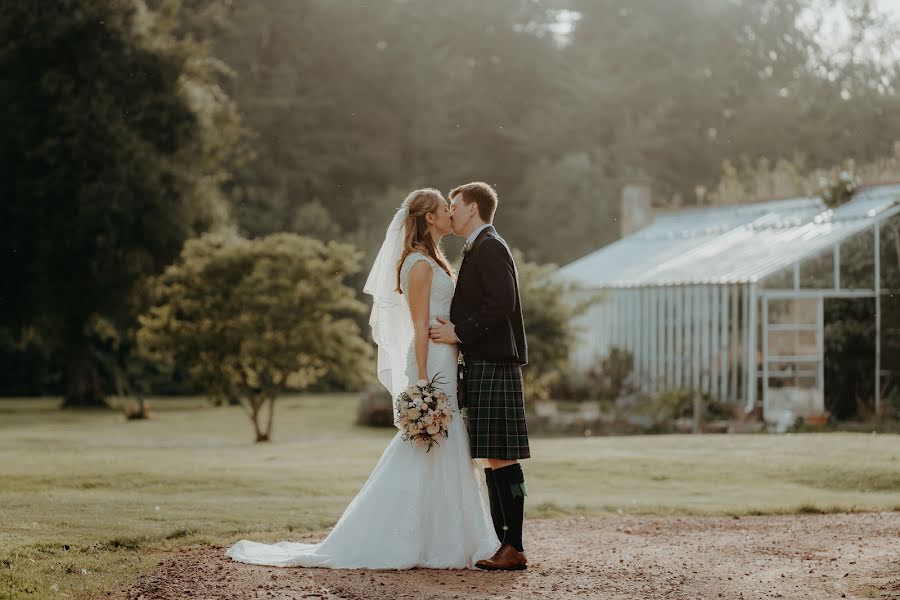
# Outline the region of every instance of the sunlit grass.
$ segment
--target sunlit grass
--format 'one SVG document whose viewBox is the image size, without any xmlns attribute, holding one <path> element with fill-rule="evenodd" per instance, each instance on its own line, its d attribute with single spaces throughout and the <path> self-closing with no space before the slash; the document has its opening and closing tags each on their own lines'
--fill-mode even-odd
<svg viewBox="0 0 900 600">
<path fill-rule="evenodd" d="M 255 445 L 248 418 L 236 407 L 212 408 L 202 398 L 153 399 L 154 419 L 128 422 L 118 413 L 57 411 L 57 400 L 0 400 L 0 595 L 38 581 L 42 590 L 84 599 L 134 578 L 178 545 L 201 543 L 228 543 L 244 536 L 275 540 L 331 526 L 365 480 L 394 431 L 354 426 L 356 395 L 321 395 L 282 398 L 276 406 L 275 443 Z M 729 514 L 770 514 L 900 508 L 900 435 L 835 433 L 791 435 L 640 436 L 608 438 L 533 438 L 533 459 L 526 462 L 529 518 L 576 513 Z"/>
</svg>

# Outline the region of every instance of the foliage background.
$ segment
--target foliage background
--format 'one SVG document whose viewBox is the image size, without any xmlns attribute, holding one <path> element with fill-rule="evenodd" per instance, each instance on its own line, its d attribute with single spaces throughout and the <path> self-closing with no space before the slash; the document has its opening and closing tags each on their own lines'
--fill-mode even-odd
<svg viewBox="0 0 900 600">
<path fill-rule="evenodd" d="M 344 284 L 359 291 L 390 214 L 410 189 L 427 184 L 444 190 L 476 178 L 495 184 L 501 198 L 497 229 L 529 262 L 563 264 L 618 238 L 620 184 L 634 176 L 652 181 L 655 201 L 665 206 L 730 202 L 806 189 L 811 174 L 826 173 L 850 157 L 860 165 L 882 164 L 891 156 L 900 126 L 897 80 L 898 22 L 865 0 L 772 0 L 737 2 L 714 0 L 557 0 L 332 2 L 325 0 L 274 0 L 247 4 L 223 0 L 63 0 L 45 11 L 26 3 L 0 2 L 0 103 L 0 179 L 3 183 L 0 312 L 0 394 L 59 394 L 72 404 L 90 404 L 116 388 L 172 393 L 198 392 L 177 364 L 169 379 L 132 361 L 137 316 L 146 308 L 146 281 L 172 263 L 186 240 L 229 223 L 246 239 L 284 232 L 353 244 L 361 253 L 361 272 L 344 274 Z M 842 36 L 830 36 L 825 25 L 837 15 L 844 27 Z M 461 244 L 455 238 L 444 245 L 453 256 Z M 340 380 L 325 378 L 317 386 L 340 387 Z M 896 170 L 870 168 L 880 178 Z"/>
</svg>

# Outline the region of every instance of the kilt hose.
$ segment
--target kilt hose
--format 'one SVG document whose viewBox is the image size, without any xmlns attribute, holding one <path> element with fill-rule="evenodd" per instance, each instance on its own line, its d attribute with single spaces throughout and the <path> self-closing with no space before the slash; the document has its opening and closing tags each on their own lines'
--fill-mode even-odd
<svg viewBox="0 0 900 600">
<path fill-rule="evenodd" d="M 525 417 L 522 374 L 520 365 L 515 361 L 498 362 L 477 360 L 466 360 L 465 375 L 466 418 L 472 458 L 486 458 L 508 460 L 530 458 L 530 452 Z"/>
</svg>

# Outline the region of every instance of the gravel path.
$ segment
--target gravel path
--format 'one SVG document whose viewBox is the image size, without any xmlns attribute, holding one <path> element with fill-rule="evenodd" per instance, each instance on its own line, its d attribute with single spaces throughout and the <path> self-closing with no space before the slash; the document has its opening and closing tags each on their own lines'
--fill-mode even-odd
<svg viewBox="0 0 900 600">
<path fill-rule="evenodd" d="M 502 572 L 413 570 L 400 572 L 257 567 L 232 562 L 223 555 L 223 547 L 187 547 L 162 563 L 156 572 L 142 577 L 133 588 L 119 591 L 118 597 L 138 600 L 243 599 L 299 600 L 304 599 L 392 600 L 400 598 L 435 599 L 578 599 L 816 598 L 900 598 L 900 512 L 881 513 L 750 517 L 657 517 L 623 516 L 572 517 L 526 521 L 526 548 L 530 562 L 529 570 L 515 573 Z M 297 541 L 319 541 L 325 536 L 321 533 L 305 536 Z"/>
</svg>

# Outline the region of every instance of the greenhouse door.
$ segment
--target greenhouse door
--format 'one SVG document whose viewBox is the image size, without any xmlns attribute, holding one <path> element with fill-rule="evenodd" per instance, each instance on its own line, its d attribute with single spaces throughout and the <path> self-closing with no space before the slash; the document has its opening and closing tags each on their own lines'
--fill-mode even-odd
<svg viewBox="0 0 900 600">
<path fill-rule="evenodd" d="M 767 422 L 790 426 L 797 417 L 821 418 L 824 414 L 824 298 L 814 293 L 807 295 L 795 292 L 769 292 L 761 296 L 762 372 L 763 416 Z"/>
</svg>

